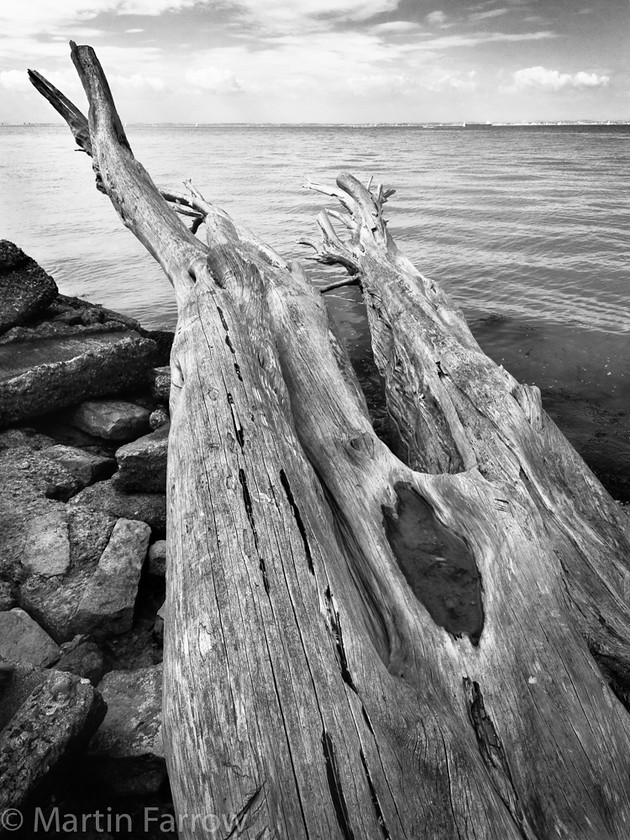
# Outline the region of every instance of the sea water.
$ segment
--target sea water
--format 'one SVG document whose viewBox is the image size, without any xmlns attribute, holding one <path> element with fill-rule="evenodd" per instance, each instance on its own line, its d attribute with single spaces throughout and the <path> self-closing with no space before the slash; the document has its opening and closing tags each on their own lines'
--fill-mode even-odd
<svg viewBox="0 0 630 840">
<path fill-rule="evenodd" d="M 184 190 L 183 181 L 191 177 L 198 189 L 290 259 L 305 258 L 311 252 L 297 241 L 316 234 L 316 213 L 330 201 L 302 187 L 307 180 L 332 185 L 338 172 L 344 170 L 396 189 L 385 214 L 399 247 L 423 273 L 443 284 L 464 311 L 482 348 L 521 380 L 541 386 L 547 409 L 618 498 L 630 496 L 630 128 L 621 126 L 510 127 L 425 129 L 417 126 L 127 126 L 131 147 L 159 186 Z M 53 274 L 61 289 L 137 317 L 146 327 L 173 327 L 177 316 L 171 289 L 158 266 L 122 225 L 108 199 L 95 190 L 90 158 L 77 151 L 66 126 L 0 126 L 0 236 L 14 241 Z M 326 297 L 358 365 L 367 363 L 369 341 L 358 290 L 345 288 Z M 315 284 L 341 277 L 341 273 L 306 263 Z"/>
</svg>

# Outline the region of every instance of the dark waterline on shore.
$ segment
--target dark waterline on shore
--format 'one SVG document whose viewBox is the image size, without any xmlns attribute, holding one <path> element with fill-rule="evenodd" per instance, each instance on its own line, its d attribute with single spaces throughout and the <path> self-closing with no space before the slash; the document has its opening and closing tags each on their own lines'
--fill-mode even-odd
<svg viewBox="0 0 630 840">
<path fill-rule="evenodd" d="M 292 259 L 309 253 L 295 242 L 315 232 L 315 216 L 324 201 L 301 187 L 306 178 L 330 184 L 341 168 L 396 188 L 389 213 L 390 227 L 400 248 L 426 274 L 443 283 L 461 305 L 482 348 L 518 378 L 541 386 L 547 408 L 618 497 L 627 498 L 630 461 L 630 387 L 626 373 L 630 368 L 630 272 L 628 266 L 630 127 L 619 125 L 456 127 L 427 130 L 420 126 L 129 126 L 127 130 L 135 152 L 159 185 L 177 189 L 185 177 L 192 177 L 200 190 Z M 68 131 L 59 125 L 0 128 L 0 235 L 15 241 L 54 275 L 64 293 L 80 295 L 135 316 L 148 327 L 174 326 L 176 316 L 172 293 L 160 270 L 118 220 L 107 199 L 95 192 L 89 159 L 75 153 Z M 358 365 L 365 367 L 368 341 L 357 291 L 343 290 L 327 296 Z M 331 281 L 331 271 L 312 265 L 314 283 Z"/>
</svg>

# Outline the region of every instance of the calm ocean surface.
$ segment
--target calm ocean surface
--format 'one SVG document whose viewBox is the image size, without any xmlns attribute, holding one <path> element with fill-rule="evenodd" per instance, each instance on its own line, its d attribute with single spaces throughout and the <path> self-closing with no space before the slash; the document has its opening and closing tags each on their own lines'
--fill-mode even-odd
<svg viewBox="0 0 630 840">
<path fill-rule="evenodd" d="M 301 188 L 306 179 L 330 184 L 343 168 L 366 180 L 370 176 L 398 190 L 389 203 L 390 228 L 401 249 L 427 275 L 443 283 L 460 304 L 484 349 L 521 379 L 541 385 L 549 411 L 619 498 L 629 496 L 630 480 L 630 127 L 499 128 L 426 130 L 416 127 L 268 126 L 129 126 L 126 130 L 135 153 L 159 185 L 176 189 L 190 176 L 203 194 L 246 224 L 287 257 L 298 258 L 309 252 L 296 241 L 315 232 L 315 217 L 324 199 Z M 148 327 L 173 327 L 176 315 L 169 283 L 132 235 L 123 228 L 107 198 L 95 191 L 89 158 L 76 152 L 69 132 L 62 126 L 1 126 L 0 131 L 0 237 L 13 240 L 55 276 L 61 290 L 136 316 Z M 357 360 L 365 358 L 367 339 L 357 290 L 346 290 L 327 297 Z M 312 277 L 316 283 L 331 276 L 313 264 Z"/>
</svg>

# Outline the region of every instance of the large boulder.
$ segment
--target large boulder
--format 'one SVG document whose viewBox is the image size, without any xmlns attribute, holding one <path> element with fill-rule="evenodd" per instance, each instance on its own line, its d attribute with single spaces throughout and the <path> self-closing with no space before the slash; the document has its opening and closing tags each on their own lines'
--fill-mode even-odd
<svg viewBox="0 0 630 840">
<path fill-rule="evenodd" d="M 57 444 L 41 450 L 41 456 L 59 464 L 79 481 L 82 487 L 88 486 L 96 481 L 109 478 L 115 469 L 115 463 L 113 459 L 93 454 L 77 447 Z"/>
<path fill-rule="evenodd" d="M 11 242 L 0 239 L 0 334 L 13 327 L 22 324 L 39 314 L 54 300 L 58 293 L 56 282 L 37 263 Z"/>
<path fill-rule="evenodd" d="M 147 373 L 156 350 L 154 342 L 116 324 L 114 329 L 98 325 L 94 328 L 82 327 L 69 334 L 62 332 L 51 335 L 17 335 L 0 344 L 0 427 L 80 403 L 85 399 L 144 388 L 147 380 Z"/>
<path fill-rule="evenodd" d="M 114 528 L 109 542 L 99 561 L 98 565 L 79 602 L 73 623 L 76 633 L 89 633 L 98 637 L 124 633 L 132 628 L 135 603 L 143 563 L 145 559 L 151 531 L 149 526 L 143 522 L 119 519 Z"/>
<path fill-rule="evenodd" d="M 62 765 L 68 766 L 70 760 L 81 751 L 104 717 L 105 706 L 100 695 L 87 681 L 64 672 L 50 671 L 41 676 L 26 677 L 36 682 L 29 695 L 18 707 L 0 732 L 0 812 L 10 813 L 7 809 L 20 809 L 36 800 L 37 794 L 48 778 L 55 778 Z M 31 834 L 26 826 L 26 836 Z"/>
<path fill-rule="evenodd" d="M 0 733 L 13 717 L 35 688 L 44 683 L 51 672 L 50 670 L 23 663 L 19 663 L 12 665 L 6 662 L 0 662 L 4 678 L 0 684 Z"/>
<path fill-rule="evenodd" d="M 118 399 L 101 399 L 86 401 L 80 404 L 68 417 L 70 423 L 88 434 L 110 440 L 123 442 L 133 440 L 149 431 L 150 411 L 134 403 Z"/>
<path fill-rule="evenodd" d="M 62 505 L 52 507 L 49 511 L 31 519 L 26 519 L 24 523 L 24 541 L 21 562 L 26 572 L 30 574 L 38 574 L 47 577 L 62 575 L 68 571 L 70 564 L 70 544 L 68 524 L 65 510 Z"/>
<path fill-rule="evenodd" d="M 101 788 L 116 795 L 144 795 L 156 792 L 167 778 L 162 737 L 162 665 L 131 671 L 113 671 L 106 674 L 98 687 L 107 706 L 107 714 L 101 726 L 90 743 L 88 750 L 88 767 L 96 775 Z"/>
<path fill-rule="evenodd" d="M 113 486 L 125 492 L 151 492 L 164 494 L 166 490 L 166 479 L 169 425 L 160 428 L 155 431 L 119 448 L 116 453 L 116 460 L 118 464 L 118 470 L 112 478 Z"/>
<path fill-rule="evenodd" d="M 14 608 L 8 611 L 0 613 L 0 658 L 11 662 L 28 664 L 39 667 L 46 667 L 59 659 L 61 653 L 58 647 L 50 637 L 26 612 L 19 608 Z"/>
<path fill-rule="evenodd" d="M 124 493 L 115 488 L 110 480 L 95 483 L 81 491 L 68 502 L 67 509 L 73 511 L 80 508 L 104 512 L 116 517 L 137 520 L 148 523 L 153 530 L 156 536 L 164 536 L 166 529 L 166 502 L 165 495 L 150 493 L 136 493 L 130 494 Z"/>
<path fill-rule="evenodd" d="M 66 511 L 69 527 L 71 554 L 71 565 L 73 570 L 80 569 L 90 565 L 96 565 L 107 545 L 110 539 L 117 517 L 105 511 L 96 509 L 89 509 L 81 506 L 71 507 L 67 504 Z"/>
<path fill-rule="evenodd" d="M 95 686 L 101 681 L 106 669 L 105 657 L 99 645 L 88 636 L 78 635 L 72 640 L 62 645 L 60 658 L 56 664 L 58 670 L 68 672 L 89 680 Z"/>
<path fill-rule="evenodd" d="M 4 489 L 0 497 L 0 576 L 7 580 L 18 580 L 29 574 L 55 576 L 65 574 L 74 559 L 73 544 L 79 540 L 89 543 L 95 543 L 92 516 L 89 525 L 90 532 L 86 537 L 76 514 L 71 518 L 69 509 L 59 500 L 66 499 L 83 486 L 83 481 L 70 471 L 60 461 L 46 457 L 44 453 L 52 441 L 38 435 L 29 435 L 22 431 L 14 430 L 0 433 L 0 471 Z"/>
<path fill-rule="evenodd" d="M 116 519 L 104 512 L 80 507 L 70 510 L 64 505 L 67 519 L 70 548 L 70 572 L 63 576 L 47 576 L 34 573 L 22 584 L 19 595 L 20 605 L 59 643 L 69 641 L 74 636 L 73 621 L 77 608 L 97 564 L 109 542 Z"/>
<path fill-rule="evenodd" d="M 88 567 L 79 570 L 66 577 L 48 577 L 33 575 L 21 586 L 19 597 L 19 602 L 55 640 L 59 643 L 67 642 L 75 636 L 74 619 L 78 606 L 93 575 L 93 569 Z"/>
</svg>

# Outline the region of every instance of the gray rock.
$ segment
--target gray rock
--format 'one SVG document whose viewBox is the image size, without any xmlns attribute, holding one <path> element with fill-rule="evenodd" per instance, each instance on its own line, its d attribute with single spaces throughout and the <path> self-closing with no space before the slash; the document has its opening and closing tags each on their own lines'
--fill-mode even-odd
<svg viewBox="0 0 630 840">
<path fill-rule="evenodd" d="M 158 540 L 152 544 L 149 548 L 147 559 L 147 570 L 149 574 L 158 577 L 164 577 L 166 573 L 167 551 L 167 545 L 165 540 Z"/>
<path fill-rule="evenodd" d="M 70 423 L 85 432 L 108 440 L 125 441 L 133 440 L 149 431 L 149 419 L 150 413 L 147 409 L 127 401 L 107 399 L 101 399 L 83 402 L 69 416 Z"/>
<path fill-rule="evenodd" d="M 61 507 L 54 507 L 47 513 L 38 516 L 25 522 L 25 536 L 23 553 L 21 561 L 23 566 L 28 573 L 41 575 L 47 577 L 62 575 L 67 572 L 70 564 L 70 545 L 66 512 Z"/>
<path fill-rule="evenodd" d="M 64 644 L 61 649 L 61 657 L 56 665 L 57 670 L 68 672 L 89 680 L 93 685 L 97 685 L 101 680 L 106 670 L 104 655 L 97 643 L 89 637 L 80 635 L 71 641 Z"/>
<path fill-rule="evenodd" d="M 44 310 L 57 296 L 58 291 L 55 281 L 32 259 L 8 240 L 0 240 L 0 334 L 14 326 L 24 323 Z"/>
<path fill-rule="evenodd" d="M 7 581 L 0 581 L 0 611 L 4 612 L 11 609 L 15 604 L 15 599 L 12 591 L 12 587 Z"/>
<path fill-rule="evenodd" d="M 78 605 L 73 624 L 76 632 L 87 632 L 99 637 L 110 634 L 120 634 L 132 629 L 134 609 L 142 566 L 146 555 L 150 532 L 150 527 L 143 522 L 120 519 L 114 527 L 110 540 Z"/>
<path fill-rule="evenodd" d="M 149 629 L 135 626 L 132 630 L 122 635 L 108 638 L 107 643 L 107 650 L 113 670 L 135 670 L 154 666 L 162 662 L 163 658 L 162 649 L 153 632 L 153 626 Z"/>
<path fill-rule="evenodd" d="M 142 388 L 146 385 L 147 373 L 156 349 L 155 344 L 137 333 L 120 327 L 113 329 L 83 327 L 81 332 L 70 335 L 14 336 L 11 341 L 0 342 L 0 427 L 76 404 L 86 399 Z"/>
<path fill-rule="evenodd" d="M 0 658 L 14 662 L 25 663 L 40 667 L 46 667 L 56 661 L 60 655 L 60 649 L 45 631 L 25 612 L 19 608 L 14 608 L 6 612 L 0 613 Z"/>
<path fill-rule="evenodd" d="M 116 517 L 142 521 L 149 524 L 157 536 L 163 536 L 166 529 L 166 500 L 164 495 L 145 493 L 126 494 L 116 489 L 110 480 L 97 483 L 84 489 L 69 501 L 66 509 L 73 510 L 81 508 L 104 512 Z"/>
<path fill-rule="evenodd" d="M 165 366 L 154 368 L 150 373 L 150 387 L 151 393 L 155 400 L 166 405 L 169 404 L 171 384 L 171 375 L 169 366 Z"/>
<path fill-rule="evenodd" d="M 125 492 L 143 492 L 166 493 L 166 478 L 169 426 L 164 426 L 155 431 L 119 448 L 116 453 L 116 458 L 118 465 L 118 472 L 113 476 L 112 481 L 113 486 Z"/>
<path fill-rule="evenodd" d="M 151 337 L 141 326 L 137 320 L 129 316 L 79 298 L 67 296 L 59 294 L 50 311 L 54 311 L 55 318 L 68 322 L 82 323 L 82 325 L 115 323 L 132 330 L 141 331 L 145 337 Z"/>
<path fill-rule="evenodd" d="M 93 575 L 93 569 L 88 567 L 72 574 L 68 577 L 45 577 L 34 575 L 27 580 L 20 589 L 19 602 L 55 640 L 59 643 L 72 639 L 75 634 L 73 624 L 78 605 Z"/>
<path fill-rule="evenodd" d="M 10 445 L 0 449 L 0 472 L 3 477 L 3 498 L 22 496 L 57 499 L 65 501 L 81 489 L 81 483 L 62 465 L 43 457 L 42 452 L 23 435 L 23 444 L 18 439 L 14 439 L 16 445 Z"/>
<path fill-rule="evenodd" d="M 19 581 L 26 573 L 61 574 L 68 568 L 68 539 L 65 505 L 58 501 L 49 499 L 49 495 L 65 497 L 78 489 L 78 481 L 60 465 L 42 457 L 41 452 L 25 444 L 25 436 L 13 435 L 10 440 L 1 435 L 6 448 L 0 450 L 0 474 L 2 478 L 2 492 L 0 496 L 0 573 L 4 580 Z"/>
<path fill-rule="evenodd" d="M 0 688 L 0 733 L 35 688 L 45 682 L 51 671 L 42 669 L 29 664 L 17 663 L 10 671 L 4 670 L 5 678 Z M 0 667 L 8 668 L 8 663 L 0 663 Z"/>
<path fill-rule="evenodd" d="M 21 587 L 19 597 L 20 605 L 58 642 L 66 642 L 74 636 L 72 622 L 77 608 L 97 564 L 109 541 L 116 518 L 105 513 L 82 508 L 70 510 L 66 507 L 70 545 L 71 570 L 66 576 L 47 577 L 33 574 Z"/>
<path fill-rule="evenodd" d="M 31 259 L 17 246 L 9 240 L 2 239 L 0 242 L 0 273 L 5 273 L 17 269 Z"/>
<path fill-rule="evenodd" d="M 0 733 L 0 812 L 8 808 L 21 809 L 30 801 L 34 802 L 48 779 L 55 779 L 62 764 L 72 762 L 104 717 L 105 707 L 100 696 L 88 682 L 67 673 L 50 670 L 19 707 Z"/>
<path fill-rule="evenodd" d="M 66 512 L 68 520 L 71 551 L 71 561 L 73 569 L 81 568 L 88 564 L 96 565 L 108 543 L 117 517 L 101 510 L 94 510 L 79 506 L 70 508 L 66 505 Z"/>
<path fill-rule="evenodd" d="M 21 427 L 11 428 L 0 431 L 0 449 L 14 449 L 20 447 L 24 447 L 33 451 L 39 451 L 44 448 L 55 444 L 54 439 L 47 434 L 43 434 L 35 429 L 27 426 Z"/>
<path fill-rule="evenodd" d="M 170 417 L 166 408 L 162 406 L 159 406 L 151 412 L 149 419 L 149 425 L 152 430 L 156 430 L 170 423 Z"/>
<path fill-rule="evenodd" d="M 174 331 L 168 330 L 150 330 L 142 329 L 143 336 L 152 339 L 158 347 L 158 351 L 154 365 L 169 366 L 171 353 L 175 335 Z"/>
<path fill-rule="evenodd" d="M 43 457 L 58 463 L 79 480 L 82 488 L 93 483 L 110 477 L 115 469 L 115 460 L 89 453 L 80 448 L 58 444 L 53 446 L 42 449 L 41 453 Z"/>
<path fill-rule="evenodd" d="M 90 742 L 88 749 L 89 766 L 104 787 L 110 792 L 120 795 L 141 795 L 156 792 L 167 777 L 162 736 L 162 665 L 132 671 L 113 671 L 106 674 L 98 687 L 107 705 L 107 714 L 101 726 Z"/>
</svg>

